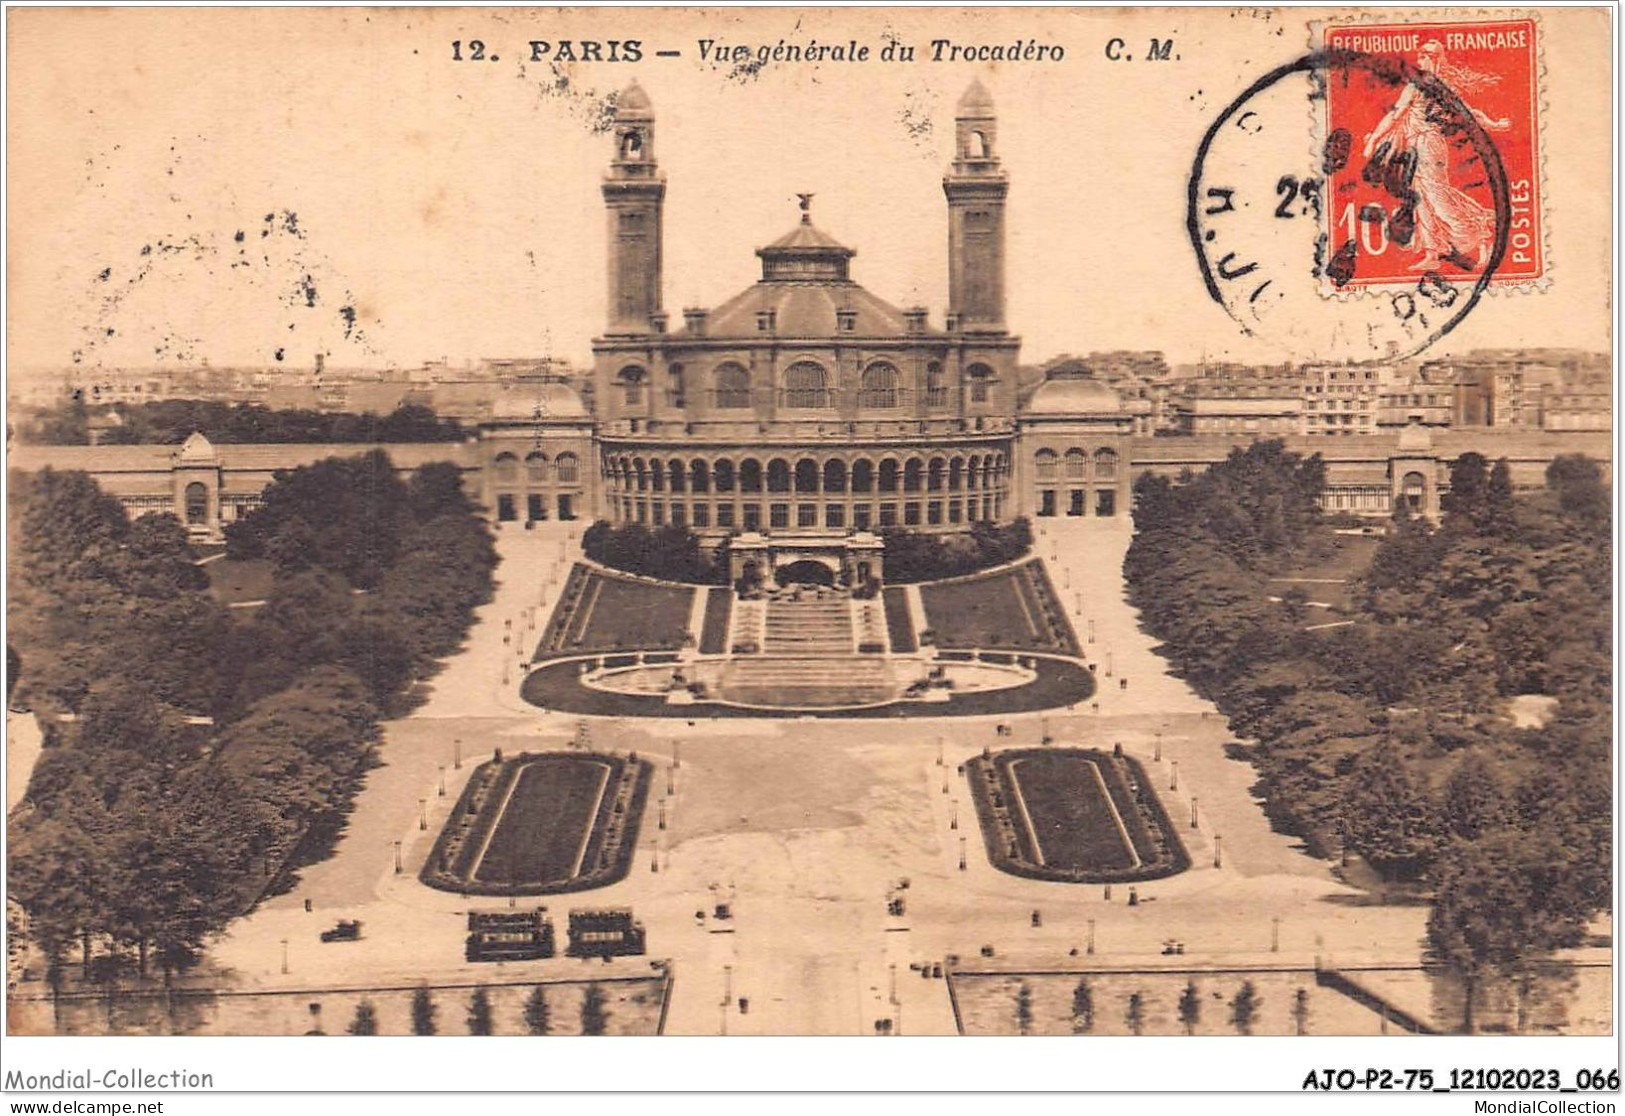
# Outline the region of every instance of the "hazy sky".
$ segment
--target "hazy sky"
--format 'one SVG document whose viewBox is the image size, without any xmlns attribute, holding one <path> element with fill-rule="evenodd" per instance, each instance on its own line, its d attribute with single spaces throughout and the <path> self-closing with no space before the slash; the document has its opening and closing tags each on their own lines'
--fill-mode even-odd
<svg viewBox="0 0 1625 1116">
<path fill-rule="evenodd" d="M 1185 183 L 1201 133 L 1249 81 L 1306 49 L 1308 14 L 1197 9 L 1143 12 L 1020 10 L 780 11 L 39 10 L 10 11 L 10 357 L 13 364 L 210 362 L 307 365 L 319 349 L 336 365 L 549 354 L 585 362 L 605 316 L 604 228 L 599 182 L 612 146 L 600 126 L 605 97 L 636 77 L 656 105 L 655 152 L 667 176 L 665 298 L 667 310 L 720 303 L 758 276 L 754 250 L 794 224 L 796 192 L 815 192 L 814 221 L 857 250 L 853 276 L 883 299 L 929 305 L 938 324 L 946 295 L 946 224 L 940 177 L 950 157 L 953 105 L 973 75 L 982 77 L 999 105 L 999 147 L 1010 176 L 1008 318 L 1028 360 L 1105 348 L 1163 349 L 1171 359 L 1278 360 L 1280 351 L 1246 337 L 1204 293 L 1184 226 Z M 1545 293 L 1488 298 L 1442 346 L 1608 345 L 1610 106 L 1606 14 L 1544 10 L 1546 192 L 1553 279 Z M 878 54 L 889 34 L 917 48 L 916 61 L 768 65 L 751 74 L 700 62 L 698 40 L 750 45 L 860 42 Z M 930 61 L 930 39 L 1003 44 L 1031 39 L 1066 49 L 1065 61 L 978 65 Z M 527 40 L 642 40 L 640 63 L 530 64 Z M 452 62 L 451 42 L 478 39 L 498 61 Z M 1177 60 L 1143 60 L 1150 37 L 1174 40 Z M 1116 36 L 1134 61 L 1109 62 L 1104 47 Z"/>
</svg>

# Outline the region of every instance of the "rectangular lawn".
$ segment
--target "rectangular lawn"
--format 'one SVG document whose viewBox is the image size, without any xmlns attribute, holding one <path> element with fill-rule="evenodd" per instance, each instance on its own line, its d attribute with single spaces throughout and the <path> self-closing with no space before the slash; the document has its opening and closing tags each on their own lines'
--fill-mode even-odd
<svg viewBox="0 0 1625 1116">
<path fill-rule="evenodd" d="M 594 824 L 610 767 L 603 762 L 584 758 L 565 758 L 529 763 L 520 773 L 490 842 L 473 875 L 482 883 L 545 883 L 564 880 L 576 873 L 578 856 Z"/>
<path fill-rule="evenodd" d="M 1135 861 L 1119 830 L 1107 795 L 1103 792 L 1092 761 L 1084 757 L 1064 754 L 1027 756 L 1010 762 L 1009 775 L 1018 788 L 1046 867 L 1085 870 L 1130 868 Z M 1021 811 L 1012 803 L 1018 816 Z"/>
<path fill-rule="evenodd" d="M 578 619 L 575 634 L 581 641 L 580 650 L 655 650 L 680 648 L 686 635 L 693 590 L 688 588 L 655 584 L 595 574 L 591 577 L 583 607 L 587 615 Z"/>
<path fill-rule="evenodd" d="M 1006 571 L 993 575 L 961 581 L 921 585 L 920 591 L 929 627 L 936 631 L 936 645 L 946 647 L 1032 647 L 1037 640 L 1037 632 L 1028 615 L 1028 606 L 1017 586 L 1012 572 Z"/>
</svg>

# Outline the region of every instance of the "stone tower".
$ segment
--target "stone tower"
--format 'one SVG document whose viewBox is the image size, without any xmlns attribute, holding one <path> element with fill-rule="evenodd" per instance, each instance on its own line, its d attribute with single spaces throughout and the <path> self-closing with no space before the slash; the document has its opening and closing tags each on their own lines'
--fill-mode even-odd
<svg viewBox="0 0 1625 1116">
<path fill-rule="evenodd" d="M 654 120 L 650 98 L 635 81 L 620 93 L 616 103 L 614 129 L 615 152 L 602 186 L 608 219 L 608 334 L 638 334 L 656 332 L 662 305 L 662 220 L 665 183 L 654 156 Z"/>
<path fill-rule="evenodd" d="M 959 101 L 956 112 L 955 157 L 942 183 L 949 207 L 949 314 L 961 330 L 999 332 L 1005 329 L 1005 204 L 1009 182 L 997 156 L 997 124 L 992 98 L 980 81 L 975 79 Z"/>
</svg>

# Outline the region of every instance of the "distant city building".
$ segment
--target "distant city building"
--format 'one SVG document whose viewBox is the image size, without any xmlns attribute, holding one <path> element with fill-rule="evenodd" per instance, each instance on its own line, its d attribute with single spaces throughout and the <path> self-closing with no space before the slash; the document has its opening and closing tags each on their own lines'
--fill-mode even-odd
<svg viewBox="0 0 1625 1116">
<path fill-rule="evenodd" d="M 1392 369 L 1384 366 L 1337 364 L 1310 364 L 1301 369 L 1302 389 L 1303 433 L 1309 436 L 1345 436 L 1371 434 L 1377 432 L 1381 389 L 1394 378 Z"/>
</svg>

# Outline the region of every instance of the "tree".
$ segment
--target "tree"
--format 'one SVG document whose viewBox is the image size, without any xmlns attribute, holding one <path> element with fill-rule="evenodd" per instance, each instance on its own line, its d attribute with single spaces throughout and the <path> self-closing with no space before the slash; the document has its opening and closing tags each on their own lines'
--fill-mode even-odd
<svg viewBox="0 0 1625 1116">
<path fill-rule="evenodd" d="M 1481 528 L 1485 533 L 1499 537 L 1505 537 L 1511 534 L 1516 526 L 1516 511 L 1514 491 L 1509 462 L 1504 457 L 1497 460 L 1490 473 L 1485 498 L 1484 513 Z"/>
<path fill-rule="evenodd" d="M 1293 1008 L 1293 1016 L 1296 1035 L 1303 1035 L 1307 1033 L 1310 1014 L 1309 1010 L 1307 989 L 1300 988 L 1295 992 Z"/>
<path fill-rule="evenodd" d="M 1441 498 L 1440 505 L 1445 514 L 1445 525 L 1452 530 L 1472 531 L 1477 529 L 1485 515 L 1488 485 L 1488 462 L 1483 455 L 1470 451 L 1461 454 L 1452 465 L 1450 473 L 1450 490 Z"/>
<path fill-rule="evenodd" d="M 1405 759 L 1392 744 L 1384 742 L 1366 751 L 1354 764 L 1344 784 L 1341 812 L 1342 831 L 1349 846 L 1359 851 L 1378 873 L 1412 879 L 1424 869 L 1437 843 L 1437 825 L 1432 805 L 1422 788 L 1412 779 Z"/>
<path fill-rule="evenodd" d="M 1125 1014 L 1125 1022 L 1131 1034 L 1138 1036 L 1142 1034 L 1144 1021 L 1144 999 L 1142 993 L 1136 991 L 1128 997 Z"/>
<path fill-rule="evenodd" d="M 585 1036 L 600 1036 L 606 1033 L 608 1014 L 605 1008 L 605 996 L 598 983 L 589 983 L 583 993 L 580 1010 L 581 1033 Z"/>
<path fill-rule="evenodd" d="M 1511 823 L 1513 816 L 1508 789 L 1482 755 L 1475 754 L 1467 757 L 1451 776 L 1445 786 L 1443 809 L 1443 825 L 1453 836 L 1471 841 Z"/>
<path fill-rule="evenodd" d="M 1439 859 L 1435 869 L 1436 893 L 1426 930 L 1431 954 L 1459 977 L 1463 987 L 1462 1032 L 1473 1033 L 1476 999 L 1484 983 L 1493 977 L 1518 978 L 1554 950 L 1573 946 L 1581 942 L 1587 920 L 1597 908 L 1578 878 L 1574 854 L 1558 836 L 1502 829 L 1473 841 L 1455 841 Z"/>
<path fill-rule="evenodd" d="M 523 1021 L 527 1033 L 536 1036 L 542 1036 L 550 1033 L 550 1010 L 543 986 L 537 985 L 532 990 L 523 1006 Z"/>
<path fill-rule="evenodd" d="M 1194 980 L 1189 980 L 1177 1004 L 1178 1015 L 1187 1035 L 1193 1035 L 1200 1020 L 1201 1006 L 1200 995 Z"/>
<path fill-rule="evenodd" d="M 1032 992 L 1030 986 L 1023 980 L 1018 987 L 1015 1004 L 1015 1009 L 1018 1032 L 1023 1035 L 1031 1034 L 1033 1020 L 1032 999 Z"/>
<path fill-rule="evenodd" d="M 1262 1002 L 1252 981 L 1248 980 L 1243 983 L 1231 1002 L 1231 1023 L 1241 1035 L 1250 1035 L 1260 1006 Z"/>
<path fill-rule="evenodd" d="M 429 989 L 425 986 L 415 989 L 411 1002 L 411 1020 L 412 1034 L 420 1036 L 437 1034 L 436 1021 L 437 1008 L 433 1001 Z"/>
<path fill-rule="evenodd" d="M 1084 1034 L 1092 1030 L 1094 1019 L 1094 1004 L 1091 985 L 1087 978 L 1080 978 L 1073 992 L 1072 1009 L 1073 1033 Z"/>
<path fill-rule="evenodd" d="M 471 998 L 467 1018 L 469 1035 L 490 1035 L 492 1031 L 492 1014 L 488 991 L 484 986 L 474 988 Z"/>
<path fill-rule="evenodd" d="M 347 1033 L 356 1036 L 367 1036 L 378 1035 L 378 1026 L 375 1007 L 369 1000 L 363 999 L 357 1004 L 353 1019 L 347 1027 Z"/>
<path fill-rule="evenodd" d="M 1548 467 L 1545 476 L 1547 488 L 1556 493 L 1560 512 L 1586 526 L 1606 525 L 1611 513 L 1611 502 L 1607 486 L 1603 483 L 1601 470 L 1597 462 L 1583 455 L 1563 455 L 1554 459 Z"/>
</svg>

